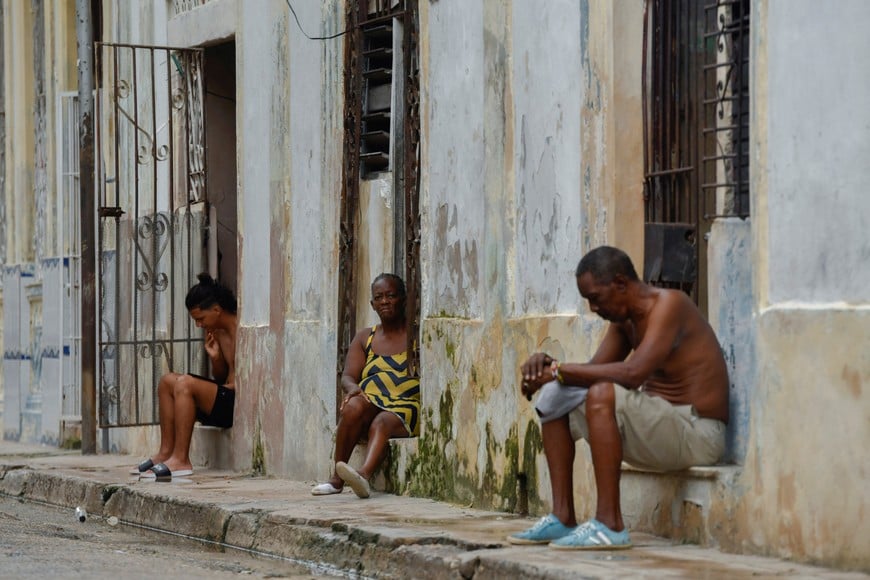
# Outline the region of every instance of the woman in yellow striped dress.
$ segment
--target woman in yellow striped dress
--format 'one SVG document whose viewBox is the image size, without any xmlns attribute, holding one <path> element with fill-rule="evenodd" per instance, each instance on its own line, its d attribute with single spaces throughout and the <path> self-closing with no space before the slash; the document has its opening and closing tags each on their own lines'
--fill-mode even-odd
<svg viewBox="0 0 870 580">
<path fill-rule="evenodd" d="M 383 460 L 390 438 L 417 436 L 419 432 L 419 379 L 408 374 L 407 347 L 406 290 L 401 278 L 393 274 L 381 274 L 373 280 L 371 305 L 380 319 L 380 324 L 358 331 L 349 347 L 341 382 L 346 395 L 343 400 L 336 434 L 335 471 L 329 480 L 312 488 L 313 495 L 329 495 L 341 492 L 346 482 L 361 499 L 370 495 L 369 479 Z M 368 446 L 364 464 L 357 470 L 346 464 L 356 444 L 364 437 L 368 438 Z"/>
</svg>

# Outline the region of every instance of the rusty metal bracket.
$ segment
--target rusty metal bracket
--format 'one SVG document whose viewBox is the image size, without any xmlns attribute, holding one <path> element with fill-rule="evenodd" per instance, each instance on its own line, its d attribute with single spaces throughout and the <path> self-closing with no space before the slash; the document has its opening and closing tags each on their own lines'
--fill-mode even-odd
<svg viewBox="0 0 870 580">
<path fill-rule="evenodd" d="M 114 206 L 107 206 L 105 207 L 99 207 L 98 213 L 100 218 L 118 218 L 122 216 L 125 212 L 120 207 Z"/>
</svg>

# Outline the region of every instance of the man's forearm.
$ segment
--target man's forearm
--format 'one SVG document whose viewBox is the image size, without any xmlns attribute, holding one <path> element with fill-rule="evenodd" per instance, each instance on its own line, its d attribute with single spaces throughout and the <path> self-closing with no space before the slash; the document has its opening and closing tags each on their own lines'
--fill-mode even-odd
<svg viewBox="0 0 870 580">
<path fill-rule="evenodd" d="M 603 382 L 615 383 L 630 389 L 639 387 L 647 377 L 640 377 L 628 362 L 617 362 L 615 363 L 594 364 L 588 363 L 561 363 L 558 368 L 562 383 L 570 385 L 589 387 L 596 383 Z"/>
<path fill-rule="evenodd" d="M 220 357 L 216 357 L 211 359 L 212 375 L 216 381 L 223 382 L 227 379 L 228 375 L 228 366 L 224 360 Z"/>
</svg>

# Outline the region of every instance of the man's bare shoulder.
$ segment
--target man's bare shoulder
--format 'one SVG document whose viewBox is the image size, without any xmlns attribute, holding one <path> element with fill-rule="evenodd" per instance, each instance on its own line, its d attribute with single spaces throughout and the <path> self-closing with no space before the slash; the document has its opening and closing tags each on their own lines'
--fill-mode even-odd
<svg viewBox="0 0 870 580">
<path fill-rule="evenodd" d="M 655 290 L 659 293 L 660 299 L 667 303 L 674 305 L 678 304 L 679 305 L 694 304 L 689 296 L 684 291 L 676 289 L 666 288 L 656 288 Z"/>
<path fill-rule="evenodd" d="M 683 318 L 689 315 L 700 317 L 700 312 L 695 304 L 689 296 L 681 290 L 662 288 L 657 288 L 658 297 L 652 310 L 661 309 L 666 313 L 671 313 L 679 316 Z"/>
</svg>

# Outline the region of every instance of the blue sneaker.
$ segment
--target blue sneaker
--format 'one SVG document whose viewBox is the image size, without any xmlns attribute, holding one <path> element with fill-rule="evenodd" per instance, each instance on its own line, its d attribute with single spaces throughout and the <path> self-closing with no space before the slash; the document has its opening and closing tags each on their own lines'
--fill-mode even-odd
<svg viewBox="0 0 870 580">
<path fill-rule="evenodd" d="M 519 545 L 538 544 L 544 544 L 571 534 L 574 528 L 563 525 L 552 513 L 540 519 L 537 523 L 530 528 L 507 537 L 508 542 Z"/>
<path fill-rule="evenodd" d="M 556 549 L 575 550 L 609 550 L 624 549 L 632 547 L 627 528 L 619 532 L 614 531 L 595 519 L 590 520 L 574 529 L 572 533 L 550 543 L 549 546 Z"/>
</svg>

